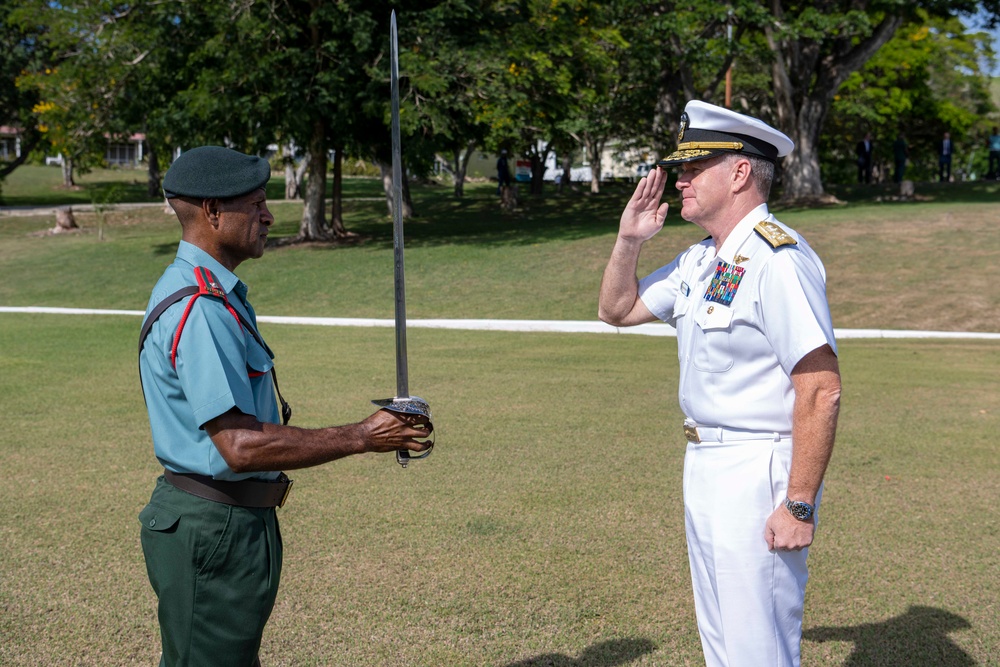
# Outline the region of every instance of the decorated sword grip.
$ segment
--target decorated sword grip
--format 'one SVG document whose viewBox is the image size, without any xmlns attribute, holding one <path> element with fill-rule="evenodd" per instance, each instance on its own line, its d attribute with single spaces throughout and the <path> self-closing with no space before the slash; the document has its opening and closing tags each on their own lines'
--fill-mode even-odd
<svg viewBox="0 0 1000 667">
<path fill-rule="evenodd" d="M 420 415 L 426 417 L 429 422 L 432 418 L 428 403 L 420 397 L 411 396 L 372 400 L 372 403 L 382 409 L 400 413 Z M 413 454 L 408 450 L 402 449 L 396 451 L 396 460 L 405 469 L 411 460 L 419 460 L 428 457 L 433 449 L 434 443 L 432 439 L 429 448 L 418 454 Z"/>
</svg>

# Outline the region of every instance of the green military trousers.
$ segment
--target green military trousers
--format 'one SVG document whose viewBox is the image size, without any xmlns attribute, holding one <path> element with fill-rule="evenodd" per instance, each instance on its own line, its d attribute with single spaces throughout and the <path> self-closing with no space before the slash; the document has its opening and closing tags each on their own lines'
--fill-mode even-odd
<svg viewBox="0 0 1000 667">
<path fill-rule="evenodd" d="M 250 667 L 255 664 L 264 628 L 272 610 L 278 589 L 282 564 L 282 543 L 275 510 L 232 506 L 200 498 L 172 486 L 161 476 L 158 480 L 149 504 L 140 512 L 141 540 L 149 579 L 158 598 L 158 615 L 162 644 L 161 667 L 191 666 Z"/>
</svg>

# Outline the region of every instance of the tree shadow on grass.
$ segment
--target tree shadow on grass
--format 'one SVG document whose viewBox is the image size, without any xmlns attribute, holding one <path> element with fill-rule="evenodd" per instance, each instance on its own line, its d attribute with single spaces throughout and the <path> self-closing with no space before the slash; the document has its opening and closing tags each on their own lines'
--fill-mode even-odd
<svg viewBox="0 0 1000 667">
<path fill-rule="evenodd" d="M 636 186 L 632 183 L 607 183 L 597 195 L 579 190 L 555 194 L 550 188 L 543 197 L 520 193 L 518 207 L 512 214 L 501 211 L 499 199 L 490 191 L 476 190 L 459 199 L 451 196 L 443 188 L 415 188 L 412 192 L 417 216 L 405 222 L 406 247 L 462 246 L 503 247 L 534 245 L 549 242 L 568 242 L 617 233 L 621 214 Z M 345 200 L 345 225 L 363 238 L 360 242 L 349 244 L 378 248 L 392 247 L 392 222 L 387 212 L 385 201 L 377 200 Z M 928 201 L 962 203 L 995 202 L 1000 194 L 1000 181 L 920 185 Z M 850 205 L 871 205 L 879 193 L 889 192 L 893 186 L 883 184 L 878 186 L 858 186 L 854 188 L 831 186 L 828 190 Z M 680 217 L 678 194 L 674 186 L 675 176 L 671 176 L 662 201 L 671 204 L 664 226 L 675 227 L 691 225 Z M 281 224 L 272 230 L 272 239 L 296 236 L 298 222 Z M 782 209 L 776 194 L 772 193 L 771 206 L 774 211 L 795 211 L 795 207 Z M 343 245 L 334 244 L 316 244 L 317 248 L 334 250 Z M 692 243 L 698 239 L 699 230 L 692 230 Z"/>
<path fill-rule="evenodd" d="M 631 663 L 656 649 L 655 643 L 648 639 L 614 639 L 588 646 L 576 659 L 564 654 L 544 654 L 506 665 L 503 667 L 614 667 Z"/>
<path fill-rule="evenodd" d="M 914 197 L 903 200 L 897 197 L 900 193 L 900 186 L 892 182 L 864 185 L 853 185 L 827 184 L 825 188 L 827 192 L 849 203 L 860 204 L 880 203 L 886 205 L 909 205 L 932 202 L 937 203 L 995 203 L 1000 195 L 1000 182 L 993 180 L 978 180 L 961 182 L 947 183 L 920 181 L 914 182 Z"/>
<path fill-rule="evenodd" d="M 574 193 L 569 195 L 523 196 L 516 212 L 506 213 L 501 210 L 498 198 L 476 194 L 457 199 L 440 192 L 416 194 L 414 206 L 417 216 L 405 221 L 405 247 L 429 247 L 451 245 L 490 247 L 523 246 L 555 241 L 572 241 L 617 233 L 621 212 L 631 196 L 633 185 L 627 184 L 596 195 Z M 352 210 L 344 212 L 347 229 L 364 237 L 363 246 L 378 248 L 391 247 L 393 240 L 392 222 L 386 211 L 385 203 L 377 201 L 356 201 L 347 203 Z M 669 226 L 688 225 L 679 216 L 674 194 L 667 194 L 667 201 L 671 201 L 671 211 L 665 224 Z M 272 230 L 272 237 L 295 235 L 298 229 L 286 223 Z M 329 244 L 330 249 L 338 248 L 337 244 Z"/>
<path fill-rule="evenodd" d="M 911 606 L 906 613 L 883 622 L 843 627 L 823 627 L 810 629 L 803 633 L 803 639 L 816 642 L 835 641 L 853 642 L 855 648 L 843 667 L 867 667 L 904 665 L 908 667 L 960 667 L 973 666 L 977 663 L 948 637 L 949 633 L 972 627 L 965 619 L 946 610 L 923 606 Z"/>
</svg>

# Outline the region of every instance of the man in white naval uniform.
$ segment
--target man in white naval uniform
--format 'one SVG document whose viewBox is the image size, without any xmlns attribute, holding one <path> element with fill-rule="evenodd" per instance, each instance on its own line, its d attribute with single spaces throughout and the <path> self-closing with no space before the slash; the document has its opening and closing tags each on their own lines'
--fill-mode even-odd
<svg viewBox="0 0 1000 667">
<path fill-rule="evenodd" d="M 825 270 L 819 258 L 799 234 L 775 220 L 766 205 L 776 161 L 795 147 L 789 138 L 757 119 L 692 100 L 681 119 L 677 150 L 639 183 L 621 218 L 619 234 L 601 284 L 600 319 L 620 327 L 661 319 L 677 327 L 680 372 L 679 393 L 687 442 L 683 483 L 686 533 L 697 619 L 706 661 L 710 667 L 773 667 L 799 664 L 808 547 L 812 542 L 823 477 L 832 452 L 839 408 L 840 380 L 833 329 L 825 293 Z M 641 246 L 662 228 L 668 205 L 660 202 L 667 180 L 666 166 L 681 165 L 676 188 L 681 192 L 681 217 L 703 228 L 711 236 L 685 250 L 670 263 L 640 280 L 635 275 Z"/>
</svg>

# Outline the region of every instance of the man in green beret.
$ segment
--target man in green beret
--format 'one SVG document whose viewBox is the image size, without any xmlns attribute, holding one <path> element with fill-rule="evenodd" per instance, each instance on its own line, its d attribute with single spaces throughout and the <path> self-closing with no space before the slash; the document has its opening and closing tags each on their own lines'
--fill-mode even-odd
<svg viewBox="0 0 1000 667">
<path fill-rule="evenodd" d="M 257 651 L 278 590 L 283 549 L 275 510 L 287 500 L 292 483 L 282 471 L 313 466 L 363 452 L 425 451 L 433 426 L 426 417 L 380 410 L 359 423 L 320 429 L 302 429 L 286 425 L 291 412 L 278 391 L 272 352 L 258 332 L 256 315 L 247 298 L 248 287 L 233 273 L 242 261 L 262 256 L 273 217 L 266 204 L 265 186 L 271 174 L 266 160 L 221 147 L 207 145 L 181 154 L 164 177 L 163 190 L 181 225 L 182 237 L 175 258 L 151 292 L 139 344 L 140 374 L 150 420 L 154 452 L 164 471 L 139 517 L 148 577 L 157 596 L 162 645 L 161 665 L 200 665 L 246 667 L 260 664 Z"/>
</svg>

